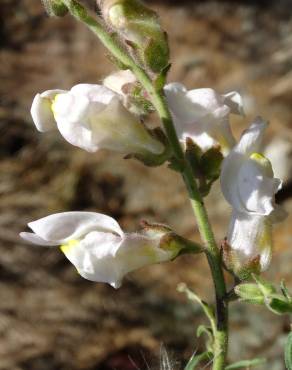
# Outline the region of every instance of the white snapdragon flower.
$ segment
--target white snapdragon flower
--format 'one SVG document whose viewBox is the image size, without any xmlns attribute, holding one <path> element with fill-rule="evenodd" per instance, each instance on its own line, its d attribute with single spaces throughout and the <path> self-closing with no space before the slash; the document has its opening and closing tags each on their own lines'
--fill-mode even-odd
<svg viewBox="0 0 292 370">
<path fill-rule="evenodd" d="M 210 88 L 205 88 L 190 90 L 188 91 L 185 86 L 179 83 L 169 83 L 164 89 L 167 101 L 173 116 L 174 124 L 180 141 L 185 142 L 186 138 L 189 137 L 204 150 L 206 150 L 215 145 L 220 145 L 224 154 L 228 153 L 235 143 L 229 124 L 229 117 L 230 113 L 237 114 L 243 114 L 242 100 L 240 96 L 237 92 L 231 92 L 225 95 L 221 95 Z"/>
<path fill-rule="evenodd" d="M 124 154 L 135 153 L 144 155 L 150 152 L 152 154 L 161 154 L 165 148 L 159 141 L 152 137 L 146 129 L 133 114 L 132 114 L 123 106 L 120 95 L 104 86 L 88 84 L 80 84 L 73 87 L 70 91 L 58 90 L 50 90 L 36 95 L 33 101 L 31 109 L 31 115 L 36 126 L 39 131 L 44 132 L 55 129 L 57 127 L 63 137 L 71 144 L 91 152 L 104 148 L 124 153 Z"/>
<path fill-rule="evenodd" d="M 171 260 L 178 254 L 178 250 L 174 248 L 169 249 L 160 247 L 160 240 L 162 235 L 157 234 L 152 236 L 144 234 L 130 233 L 124 233 L 117 222 L 112 218 L 102 214 L 91 212 L 66 212 L 51 215 L 29 223 L 28 226 L 32 229 L 33 233 L 27 232 L 20 233 L 20 236 L 27 241 L 42 246 L 61 246 L 61 250 L 76 268 L 81 276 L 88 280 L 108 283 L 115 288 L 120 287 L 123 277 L 129 272 L 147 265 Z"/>
<path fill-rule="evenodd" d="M 267 125 L 261 118 L 257 118 L 251 126 L 243 134 L 239 142 L 231 151 L 228 156 L 224 159 L 221 174 L 221 186 L 224 197 L 232 207 L 233 210 L 227 238 L 229 244 L 236 253 L 239 260 L 244 264 L 255 257 L 260 256 L 260 261 L 261 269 L 264 270 L 268 267 L 270 261 L 272 248 L 272 223 L 282 220 L 286 213 L 280 207 L 276 205 L 274 197 L 276 192 L 281 188 L 282 184 L 281 180 L 274 177 L 272 167 L 269 161 L 260 152 L 264 132 Z"/>
</svg>

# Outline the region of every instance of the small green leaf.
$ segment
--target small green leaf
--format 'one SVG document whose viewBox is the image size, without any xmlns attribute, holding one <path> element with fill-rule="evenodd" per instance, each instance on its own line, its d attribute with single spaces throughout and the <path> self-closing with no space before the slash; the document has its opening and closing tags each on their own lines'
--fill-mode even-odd
<svg viewBox="0 0 292 370">
<path fill-rule="evenodd" d="M 292 333 L 291 331 L 289 335 L 288 335 L 285 347 L 285 363 L 287 370 L 292 370 Z"/>
<path fill-rule="evenodd" d="M 210 327 L 206 327 L 205 325 L 199 325 L 196 332 L 197 337 L 199 337 L 203 334 L 208 334 L 206 335 L 210 338 L 214 338 L 212 336 L 212 331 Z"/>
<path fill-rule="evenodd" d="M 197 369 L 197 367 L 200 363 L 201 362 L 205 360 L 211 360 L 213 356 L 211 352 L 206 351 L 198 355 L 194 354 L 191 358 L 188 363 L 184 369 L 185 370 L 193 370 Z"/>
<path fill-rule="evenodd" d="M 210 322 L 213 334 L 217 333 L 216 332 L 216 328 L 215 317 L 214 309 L 188 288 L 185 283 L 182 283 L 178 284 L 177 289 L 180 292 L 185 293 L 189 300 L 200 304 L 204 312 L 208 318 Z"/>
<path fill-rule="evenodd" d="M 266 359 L 262 358 L 256 358 L 258 359 L 247 360 L 243 360 L 232 364 L 227 366 L 225 369 L 226 370 L 230 370 L 246 368 L 253 367 L 266 363 Z"/>
<path fill-rule="evenodd" d="M 205 344 L 206 346 L 207 351 L 208 351 L 212 353 L 213 352 L 214 336 L 213 338 L 212 328 L 204 325 L 199 325 L 196 332 L 197 337 L 199 337 L 204 334 L 208 335 L 207 336 L 207 339 Z"/>
</svg>

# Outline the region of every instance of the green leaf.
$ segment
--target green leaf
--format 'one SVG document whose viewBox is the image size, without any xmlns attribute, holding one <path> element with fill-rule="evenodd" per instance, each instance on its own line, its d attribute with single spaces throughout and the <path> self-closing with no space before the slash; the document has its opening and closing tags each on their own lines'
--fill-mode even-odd
<svg viewBox="0 0 292 370">
<path fill-rule="evenodd" d="M 188 363 L 184 369 L 185 370 L 195 370 L 200 363 L 201 362 L 205 360 L 211 360 L 213 356 L 211 352 L 206 351 L 198 355 L 194 354 L 191 358 Z"/>
<path fill-rule="evenodd" d="M 213 339 L 212 335 L 212 331 L 210 327 L 206 327 L 205 325 L 199 325 L 196 332 L 197 337 L 199 337 L 203 334 L 207 334 L 207 336 L 211 339 Z"/>
<path fill-rule="evenodd" d="M 292 370 L 292 333 L 291 331 L 289 335 L 288 335 L 285 347 L 285 363 L 287 370 Z"/>
<path fill-rule="evenodd" d="M 266 359 L 262 358 L 256 358 L 258 359 L 247 360 L 243 360 L 232 364 L 227 366 L 225 369 L 226 370 L 230 370 L 246 368 L 253 367 L 266 363 Z"/>
<path fill-rule="evenodd" d="M 213 307 L 210 306 L 198 296 L 187 287 L 185 283 L 181 283 L 177 286 L 177 290 L 180 292 L 185 293 L 189 300 L 193 301 L 194 302 L 199 303 L 210 322 L 213 334 L 215 335 L 216 331 L 216 327 L 215 316 Z"/>
</svg>

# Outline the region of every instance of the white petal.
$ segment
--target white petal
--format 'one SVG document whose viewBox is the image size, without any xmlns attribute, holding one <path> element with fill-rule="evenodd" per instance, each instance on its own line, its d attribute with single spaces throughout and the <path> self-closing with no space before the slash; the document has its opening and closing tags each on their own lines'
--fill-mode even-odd
<svg viewBox="0 0 292 370">
<path fill-rule="evenodd" d="M 46 132 L 52 130 L 56 128 L 56 124 L 53 113 L 52 108 L 51 110 L 52 101 L 57 94 L 64 93 L 64 90 L 48 90 L 40 94 L 37 94 L 32 102 L 31 111 L 32 118 L 39 132 Z"/>
<path fill-rule="evenodd" d="M 219 143 L 226 154 L 234 146 L 235 141 L 230 129 L 228 118 L 230 112 L 230 108 L 224 101 L 225 98 L 214 90 L 209 88 L 196 89 L 188 91 L 183 85 L 176 83 L 165 85 L 165 93 L 170 109 L 172 113 L 175 127 L 180 140 L 184 142 L 186 137 L 190 137 L 194 141 L 204 150 L 210 149 L 210 147 Z"/>
<path fill-rule="evenodd" d="M 137 82 L 136 76 L 133 74 L 131 70 L 121 70 L 108 76 L 103 80 L 103 85 L 112 90 L 120 94 L 124 94 L 123 87 L 129 84 L 133 84 Z"/>
<path fill-rule="evenodd" d="M 119 99 L 114 98 L 103 111 L 98 114 L 93 113 L 90 119 L 90 123 L 92 132 L 92 142 L 99 147 L 118 151 L 126 154 L 131 153 L 140 153 L 149 152 L 156 154 L 161 154 L 164 149 L 163 145 L 157 140 L 151 137 L 143 125 L 139 122 L 137 118 L 124 107 Z"/>
<path fill-rule="evenodd" d="M 51 107 L 51 101 L 47 98 L 42 98 L 40 94 L 37 94 L 34 98 L 32 103 L 31 110 L 31 115 L 34 123 L 38 131 L 43 132 L 49 131 L 54 129 L 55 127 L 56 129 L 56 124 Z"/>
<path fill-rule="evenodd" d="M 77 239 L 89 232 L 94 230 L 111 232 L 119 235 L 123 235 L 123 232 L 117 222 L 112 218 L 102 214 L 91 212 L 65 212 L 51 215 L 29 223 L 28 225 L 38 236 L 47 241 L 53 242 L 57 244 L 62 244 L 71 239 Z"/>
<path fill-rule="evenodd" d="M 266 176 L 265 175 L 263 170 L 258 163 L 250 159 L 243 163 L 238 174 L 238 178 L 237 179 L 239 195 L 244 207 L 248 212 L 252 212 L 261 215 L 270 215 L 274 209 L 274 194 L 280 189 L 282 184 L 280 180 Z"/>
<path fill-rule="evenodd" d="M 92 134 L 89 123 L 88 123 L 91 106 L 89 99 L 84 96 L 78 97 L 70 93 L 66 94 L 60 94 L 55 101 L 53 107 L 55 117 L 59 131 L 66 141 L 73 145 L 81 148 L 90 152 L 95 152 L 99 147 L 92 142 Z M 97 107 L 99 110 L 104 108 L 103 105 Z"/>
<path fill-rule="evenodd" d="M 220 108 L 224 106 L 224 98 L 214 90 L 210 88 L 201 88 L 199 89 L 194 89 L 187 92 L 186 97 L 195 105 L 196 105 L 202 109 L 205 113 L 210 112 L 214 112 Z M 229 110 L 225 110 L 225 112 L 229 112 Z"/>
<path fill-rule="evenodd" d="M 260 259 L 261 269 L 264 270 L 268 267 L 271 259 L 272 249 L 273 244 L 272 241 L 272 227 L 268 217 L 263 216 L 251 215 L 245 213 L 233 212 L 228 234 L 228 241 L 232 249 L 235 251 L 239 261 L 242 265 L 248 262 L 252 259 L 260 255 Z"/>
<path fill-rule="evenodd" d="M 76 96 L 70 92 L 65 92 L 67 93 L 58 94 L 54 100 L 52 108 L 54 113 L 54 116 L 57 122 L 60 119 L 66 120 L 74 124 L 75 123 L 81 120 L 85 120 L 88 113 L 88 110 L 90 105 L 90 101 L 87 96 Z"/>
<path fill-rule="evenodd" d="M 95 84 L 78 84 L 71 88 L 70 92 L 74 95 L 79 97 L 83 96 L 87 97 L 89 101 L 99 103 L 103 105 L 103 106 L 109 104 L 112 99 L 117 97 L 119 96 L 110 89 L 104 86 Z"/>
<path fill-rule="evenodd" d="M 264 134 L 265 130 L 267 127 L 267 122 L 262 119 L 261 117 L 257 117 L 248 129 L 244 131 L 240 139 L 239 143 L 235 146 L 234 151 L 245 155 L 249 157 L 252 153 L 259 152 L 261 152 L 261 148 Z"/>
<path fill-rule="evenodd" d="M 243 103 L 241 95 L 237 92 L 233 91 L 224 95 L 224 102 L 230 109 L 232 114 L 244 115 Z"/>
<path fill-rule="evenodd" d="M 193 123 L 196 117 L 201 116 L 205 113 L 205 110 L 201 111 L 200 106 L 194 105 L 191 99 L 186 98 L 187 90 L 183 84 L 177 83 L 170 83 L 165 86 L 164 90 L 168 105 L 171 111 L 178 121 L 179 124 L 184 124 Z M 203 114 L 199 115 L 200 111 L 201 113 Z"/>
<path fill-rule="evenodd" d="M 67 257 L 76 267 L 81 276 L 91 281 L 104 282 L 108 283 L 117 289 L 120 286 L 123 279 L 126 274 L 132 271 L 147 265 L 169 260 L 174 256 L 172 252 L 163 250 L 158 247 L 159 240 L 148 238 L 139 234 L 126 234 L 122 237 L 108 233 L 98 232 L 91 232 L 79 243 L 64 251 Z"/>
<path fill-rule="evenodd" d="M 222 164 L 222 168 L 220 178 L 222 192 L 225 198 L 233 207 L 239 211 L 244 211 L 244 207 L 241 201 L 238 189 L 238 175 L 241 167 L 244 162 L 249 159 L 250 155 L 255 152 L 259 152 L 263 137 L 264 130 L 267 126 L 266 122 L 258 118 L 252 124 L 248 130 L 243 133 L 239 142 L 231 151 L 224 160 Z"/>
<path fill-rule="evenodd" d="M 30 243 L 42 246 L 54 246 L 59 245 L 56 243 L 47 241 L 43 239 L 37 235 L 33 233 L 27 232 L 22 232 L 19 234 L 21 238 L 22 238 Z"/>
</svg>

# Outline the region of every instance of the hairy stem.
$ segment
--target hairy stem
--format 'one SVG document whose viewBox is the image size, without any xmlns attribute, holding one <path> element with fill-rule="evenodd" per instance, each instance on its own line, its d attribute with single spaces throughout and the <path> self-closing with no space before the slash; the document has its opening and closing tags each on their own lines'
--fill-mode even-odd
<svg viewBox="0 0 292 370">
<path fill-rule="evenodd" d="M 181 163 L 182 167 L 181 172 L 189 194 L 192 207 L 197 220 L 199 231 L 202 239 L 204 243 L 205 251 L 211 271 L 216 293 L 216 325 L 213 370 L 224 370 L 227 354 L 228 334 L 228 309 L 227 304 L 224 300 L 226 293 L 226 289 L 224 277 L 221 265 L 220 251 L 219 253 L 204 204 L 203 199 L 199 191 L 190 165 L 186 160 L 175 130 L 171 116 L 162 91 L 157 91 L 147 73 L 138 65 L 109 33 L 104 29 L 103 25 L 94 18 L 88 14 L 86 10 L 78 3 L 74 0 L 63 0 L 63 2 L 68 8 L 70 13 L 78 20 L 86 24 L 90 30 L 94 32 L 103 44 L 111 53 L 116 58 L 132 71 L 148 93 L 153 104 L 162 122 L 175 157 Z"/>
</svg>

